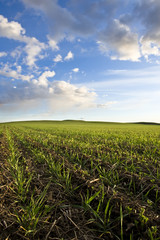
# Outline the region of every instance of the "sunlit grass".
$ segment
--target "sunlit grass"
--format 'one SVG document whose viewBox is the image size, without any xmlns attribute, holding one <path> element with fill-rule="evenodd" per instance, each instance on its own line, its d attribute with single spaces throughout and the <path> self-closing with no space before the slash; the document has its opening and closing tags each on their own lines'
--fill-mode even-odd
<svg viewBox="0 0 160 240">
<path fill-rule="evenodd" d="M 50 235 L 55 236 L 55 239 L 70 239 L 73 233 L 81 239 L 87 239 L 86 235 L 89 235 L 88 239 L 149 239 L 158 240 L 160 232 L 160 215 L 160 127 L 155 125 L 96 123 L 79 121 L 50 122 L 25 122 L 5 124 L 0 125 L 0 138 L 2 139 L 0 147 L 3 157 L 0 161 L 5 163 L 6 167 L 2 173 L 2 179 L 10 179 L 11 183 L 7 189 L 10 199 L 6 201 L 12 202 L 6 216 L 2 214 L 3 221 L 0 225 L 4 225 L 4 220 L 8 228 L 5 236 L 17 234 L 17 238 L 22 235 L 35 239 L 46 239 Z M 8 226 L 18 224 L 18 231 L 11 230 Z"/>
</svg>

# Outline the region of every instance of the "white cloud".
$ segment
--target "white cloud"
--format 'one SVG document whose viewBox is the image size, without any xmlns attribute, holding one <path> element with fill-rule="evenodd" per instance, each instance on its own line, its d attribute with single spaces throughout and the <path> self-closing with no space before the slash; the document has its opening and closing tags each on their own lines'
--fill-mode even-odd
<svg viewBox="0 0 160 240">
<path fill-rule="evenodd" d="M 12 82 L 8 81 L 0 82 L 0 88 L 2 92 L 0 96 L 0 103 L 2 107 L 4 103 L 5 104 L 14 105 L 16 102 L 16 109 L 21 109 L 21 106 L 27 105 L 28 101 L 28 108 L 32 108 L 36 107 L 41 106 L 44 101 L 46 106 L 45 111 L 49 110 L 51 112 L 69 111 L 74 109 L 81 109 L 94 108 L 96 105 L 95 101 L 96 97 L 96 93 L 94 91 L 90 91 L 85 87 L 78 87 L 65 81 L 58 81 L 48 82 L 46 77 L 50 77 L 54 75 L 54 72 L 44 72 L 39 78 L 37 82 L 27 82 L 25 88 L 18 82 L 15 89 Z M 33 103 L 30 107 L 30 102 L 34 102 L 34 106 Z M 7 105 L 6 108 L 7 110 Z M 14 87 L 14 91 L 13 90 Z"/>
<path fill-rule="evenodd" d="M 22 67 L 20 66 L 16 66 L 18 74 L 19 73 L 21 73 L 22 69 Z"/>
<path fill-rule="evenodd" d="M 48 20 L 49 26 L 48 44 L 54 51 L 59 49 L 58 44 L 65 39 L 69 41 L 77 40 L 90 37 L 94 38 L 98 43 L 101 52 L 106 53 L 114 60 L 118 59 L 119 60 L 140 61 L 140 59 L 143 55 L 148 61 L 149 56 L 159 56 L 160 48 L 160 32 L 159 28 L 160 16 L 160 0 L 142 0 L 138 1 L 118 0 L 110 0 L 106 1 L 102 0 L 97 1 L 87 0 L 70 0 L 67 7 L 62 7 L 57 0 L 20 0 L 28 7 L 33 8 L 37 11 L 44 13 Z M 19 34 L 23 35 L 25 30 L 18 24 L 16 28 Z M 126 6 L 128 10 L 127 14 L 123 14 L 126 9 Z M 17 37 L 16 33 L 13 36 Z"/>
<path fill-rule="evenodd" d="M 56 41 L 50 36 L 48 34 L 47 39 L 48 37 L 48 43 L 50 47 L 51 47 L 53 51 L 58 51 L 59 49 L 59 48 Z"/>
<path fill-rule="evenodd" d="M 54 93 L 54 90 L 51 86 L 49 89 L 49 93 L 52 94 Z"/>
<path fill-rule="evenodd" d="M 62 57 L 59 53 L 53 60 L 55 62 L 62 62 L 63 60 L 62 61 Z"/>
<path fill-rule="evenodd" d="M 6 52 L 0 52 L 0 57 L 4 57 L 8 55 L 7 54 Z"/>
<path fill-rule="evenodd" d="M 141 39 L 141 45 L 142 43 L 141 50 L 143 55 L 148 62 L 149 60 L 149 56 L 152 55 L 156 56 L 160 56 L 160 45 L 158 48 L 158 46 L 155 42 L 154 44 L 154 40 L 145 39 L 143 36 Z"/>
<path fill-rule="evenodd" d="M 18 47 L 11 52 L 10 55 L 17 60 L 19 59 L 21 55 L 23 50 L 22 49 L 19 45 Z"/>
<path fill-rule="evenodd" d="M 44 13 L 46 13 L 45 14 L 49 20 L 50 26 L 50 39 L 53 39 L 53 42 L 52 40 L 49 42 L 50 46 L 53 46 L 53 50 L 57 50 L 57 42 L 58 42 L 64 39 L 66 35 L 65 32 L 73 25 L 76 20 L 70 12 L 65 8 L 60 7 L 57 2 L 56 0 L 55 1 L 51 0 L 40 0 L 36 1 L 28 0 L 22 0 L 26 5 L 27 6 L 35 9 Z"/>
<path fill-rule="evenodd" d="M 37 79 L 39 80 L 34 82 L 36 83 L 40 86 L 48 87 L 48 79 L 46 78 L 50 78 L 55 76 L 55 72 L 53 71 L 46 71 Z"/>
<path fill-rule="evenodd" d="M 0 16 L 0 36 L 3 37 L 7 37 L 7 38 L 16 40 L 23 41 L 23 37 L 25 33 L 25 29 L 23 28 L 22 27 L 19 23 L 14 21 L 8 22 L 8 19 L 1 15 Z"/>
<path fill-rule="evenodd" d="M 141 58 L 140 51 L 138 41 L 138 35 L 135 33 L 131 32 L 130 28 L 126 25 L 121 23 L 118 19 L 114 19 L 114 20 L 104 31 L 100 32 L 99 36 L 99 40 L 98 43 L 100 47 L 100 50 L 104 52 L 109 54 L 113 60 L 119 59 L 120 60 L 124 60 L 139 61 L 140 56 Z"/>
<path fill-rule="evenodd" d="M 35 65 L 35 61 L 36 61 L 43 56 L 39 54 L 42 52 L 41 51 L 46 48 L 46 46 L 45 44 L 40 42 L 35 38 L 27 37 L 25 34 L 25 29 L 17 22 L 13 21 L 9 22 L 8 19 L 1 15 L 0 16 L 0 37 L 4 37 L 22 42 L 26 44 L 26 45 L 24 48 L 25 51 L 27 55 L 25 61 L 27 65 L 31 66 Z M 13 58 L 15 55 L 13 52 L 12 54 Z"/>
<path fill-rule="evenodd" d="M 59 4 L 57 0 L 28 0 L 20 0 L 28 7 L 33 8 L 38 11 L 45 14 L 48 19 L 50 30 L 50 35 L 54 40 L 57 43 L 61 41 L 65 38 L 70 41 L 78 37 L 88 37 L 96 33 L 98 29 L 102 27 L 102 25 L 106 25 L 107 20 L 109 20 L 114 13 L 117 8 L 121 3 L 121 0 L 110 0 L 106 1 L 102 0 L 97 1 L 87 0 L 70 0 L 68 4 L 69 8 L 63 7 Z"/>
<path fill-rule="evenodd" d="M 133 15 L 135 15 L 135 18 L 139 20 L 143 27 L 143 34 L 141 37 L 140 42 L 142 46 L 141 47 L 142 54 L 143 54 L 147 61 L 150 61 L 149 57 L 156 56 L 160 56 L 160 30 L 159 26 L 160 18 L 160 1 L 158 0 L 140 0 L 142 1 L 138 1 L 134 10 Z"/>
<path fill-rule="evenodd" d="M 70 109 L 74 107 L 79 108 L 87 108 L 94 107 L 95 105 L 94 100 L 95 102 L 96 93 L 92 91 L 91 93 L 86 87 L 78 87 L 74 85 L 64 81 L 54 81 L 52 84 L 52 92 L 53 92 L 50 103 L 52 108 L 58 110 L 66 110 Z"/>
<path fill-rule="evenodd" d="M 113 20 L 115 14 L 117 10 L 121 5 L 124 1 L 119 0 L 110 0 L 106 1 L 102 0 L 97 1 L 85 0 L 77 1 L 79 0 L 70 0 L 69 4 L 69 8 L 63 7 L 56 1 L 46 0 L 45 2 L 42 0 L 36 1 L 26 0 L 22 0 L 26 5 L 26 6 L 42 12 L 46 15 L 49 21 L 50 27 L 50 33 L 49 37 L 50 41 L 50 46 L 52 46 L 53 50 L 57 50 L 58 48 L 57 44 L 64 39 L 71 40 L 83 38 L 94 37 L 94 39 L 98 41 L 100 48 L 100 50 L 108 54 L 113 59 L 136 61 L 139 61 L 140 57 L 141 57 L 138 40 L 138 35 L 132 31 L 126 24 L 121 22 L 117 19 Z M 74 58 L 71 56 L 66 56 L 65 60 L 68 60 Z M 128 2 L 125 1 L 125 6 Z"/>
<path fill-rule="evenodd" d="M 70 50 L 67 55 L 64 59 L 66 61 L 70 60 L 74 58 L 74 55 Z"/>
<path fill-rule="evenodd" d="M 79 68 L 76 68 L 72 69 L 72 71 L 76 73 L 79 72 Z"/>
<path fill-rule="evenodd" d="M 11 70 L 11 69 L 7 71 L 3 70 L 5 69 L 0 69 L 0 75 L 11 78 L 18 79 L 19 79 L 19 75 L 15 70 Z"/>
<path fill-rule="evenodd" d="M 36 61 L 41 58 L 44 57 L 40 54 L 42 50 L 46 48 L 45 44 L 40 42 L 35 38 L 34 37 L 32 38 L 25 37 L 25 42 L 27 43 L 25 49 L 24 47 L 26 54 L 27 52 L 26 63 L 29 67 L 30 65 L 30 67 L 35 65 L 35 61 Z"/>
<path fill-rule="evenodd" d="M 21 72 L 21 68 L 22 67 L 18 66 L 17 71 L 12 69 L 6 64 L 6 65 L 1 68 L 0 71 L 0 75 L 10 78 L 14 79 L 18 79 L 23 81 L 27 81 L 29 82 L 33 77 L 33 75 L 24 75 L 19 72 Z"/>
</svg>

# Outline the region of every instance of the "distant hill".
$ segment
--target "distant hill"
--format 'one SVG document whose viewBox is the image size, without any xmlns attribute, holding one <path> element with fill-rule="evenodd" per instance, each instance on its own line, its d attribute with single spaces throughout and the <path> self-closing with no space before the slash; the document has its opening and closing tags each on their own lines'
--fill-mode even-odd
<svg viewBox="0 0 160 240">
<path fill-rule="evenodd" d="M 118 124 L 122 124 L 120 125 L 127 124 L 135 124 L 139 125 L 137 124 L 144 125 L 160 125 L 160 123 L 152 122 L 116 122 L 100 121 L 94 121 L 78 120 L 67 119 L 63 120 L 34 120 L 20 121 L 16 121 L 6 122 L 7 123 L 30 123 L 28 122 L 37 123 L 53 123 L 51 122 L 58 123 L 66 123 L 64 122 L 69 123 L 91 123 L 95 124 L 93 123 L 106 124 L 113 124 L 111 125 L 116 124 L 114 125 Z M 1 122 L 2 124 L 5 123 L 5 122 Z"/>
<path fill-rule="evenodd" d="M 160 125 L 160 123 L 152 122 L 136 122 L 135 124 L 149 125 Z"/>
</svg>

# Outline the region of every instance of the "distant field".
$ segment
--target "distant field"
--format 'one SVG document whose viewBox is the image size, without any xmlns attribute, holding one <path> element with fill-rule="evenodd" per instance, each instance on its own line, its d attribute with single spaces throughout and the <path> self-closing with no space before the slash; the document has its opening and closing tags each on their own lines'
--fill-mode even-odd
<svg viewBox="0 0 160 240">
<path fill-rule="evenodd" d="M 20 122 L 0 124 L 0 239 L 13 240 L 26 239 L 41 240 L 90 240 L 107 239 L 130 240 L 160 240 L 160 125 L 107 123 L 75 121 L 36 121 L 34 122 Z"/>
</svg>

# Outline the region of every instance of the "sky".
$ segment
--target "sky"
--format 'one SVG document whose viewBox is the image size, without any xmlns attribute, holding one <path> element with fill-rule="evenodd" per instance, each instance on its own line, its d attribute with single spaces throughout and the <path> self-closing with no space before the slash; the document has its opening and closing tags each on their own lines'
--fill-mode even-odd
<svg viewBox="0 0 160 240">
<path fill-rule="evenodd" d="M 132 122 L 144 121 L 149 122 L 160 122 L 160 5 L 160 0 L 58 0 L 0 0 L 0 122 L 28 120 L 58 120 L 71 119 L 95 121 Z"/>
</svg>

